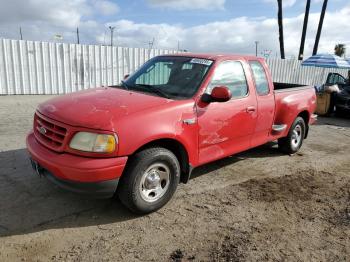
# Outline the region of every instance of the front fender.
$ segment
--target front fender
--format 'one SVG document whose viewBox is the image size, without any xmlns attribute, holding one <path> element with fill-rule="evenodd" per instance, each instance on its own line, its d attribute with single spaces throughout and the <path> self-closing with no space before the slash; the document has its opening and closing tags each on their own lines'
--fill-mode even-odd
<svg viewBox="0 0 350 262">
<path fill-rule="evenodd" d="M 148 143 L 162 139 L 172 139 L 177 141 L 182 144 L 188 153 L 189 161 L 193 166 L 198 163 L 198 127 L 196 115 L 194 108 L 194 102 L 192 101 L 173 101 L 160 107 L 147 110 L 143 112 L 131 115 L 120 120 L 116 124 L 116 128 L 119 139 L 118 151 L 118 155 L 123 156 L 129 156 Z"/>
</svg>

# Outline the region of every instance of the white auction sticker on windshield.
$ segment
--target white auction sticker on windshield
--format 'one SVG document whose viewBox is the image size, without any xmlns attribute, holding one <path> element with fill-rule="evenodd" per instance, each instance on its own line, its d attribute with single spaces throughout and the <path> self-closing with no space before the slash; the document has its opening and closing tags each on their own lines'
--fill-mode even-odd
<svg viewBox="0 0 350 262">
<path fill-rule="evenodd" d="M 213 62 L 212 60 L 202 59 L 197 58 L 193 58 L 190 62 L 191 63 L 200 64 L 210 66 Z"/>
</svg>

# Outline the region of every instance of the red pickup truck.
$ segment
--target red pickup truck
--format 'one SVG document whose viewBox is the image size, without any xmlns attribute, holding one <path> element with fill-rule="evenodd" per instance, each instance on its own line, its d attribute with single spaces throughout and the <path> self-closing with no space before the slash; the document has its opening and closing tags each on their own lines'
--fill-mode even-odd
<svg viewBox="0 0 350 262">
<path fill-rule="evenodd" d="M 316 119 L 314 112 L 316 105 L 315 90 L 311 87 L 277 83 L 273 83 L 267 66 L 263 59 L 249 56 L 200 54 L 181 54 L 159 56 L 151 59 L 119 85 L 97 88 L 57 97 L 39 105 L 34 116 L 34 127 L 27 137 L 27 145 L 33 167 L 39 175 L 43 175 L 61 187 L 77 192 L 91 194 L 101 197 L 111 197 L 116 193 L 125 206 L 137 213 L 146 213 L 154 211 L 166 204 L 172 197 L 179 182 L 187 183 L 194 168 L 277 139 L 281 150 L 289 154 L 297 152 L 307 136 L 309 127 Z"/>
</svg>

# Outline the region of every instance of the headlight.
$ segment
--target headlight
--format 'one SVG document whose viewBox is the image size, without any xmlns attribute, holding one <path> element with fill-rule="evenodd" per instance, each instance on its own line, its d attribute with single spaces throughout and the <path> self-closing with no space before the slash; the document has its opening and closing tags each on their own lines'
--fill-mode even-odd
<svg viewBox="0 0 350 262">
<path fill-rule="evenodd" d="M 105 134 L 99 134 L 87 132 L 79 132 L 74 135 L 74 136 L 70 143 L 70 148 L 78 150 L 87 152 L 110 153 L 114 152 L 116 147 L 116 139 L 113 135 Z"/>
</svg>

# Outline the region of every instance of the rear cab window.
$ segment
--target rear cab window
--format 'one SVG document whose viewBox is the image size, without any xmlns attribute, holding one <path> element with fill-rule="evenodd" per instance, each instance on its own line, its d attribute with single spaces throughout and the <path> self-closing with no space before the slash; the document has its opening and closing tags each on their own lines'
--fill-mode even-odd
<svg viewBox="0 0 350 262">
<path fill-rule="evenodd" d="M 217 86 L 226 86 L 230 90 L 232 95 L 232 99 L 246 97 L 248 94 L 248 86 L 244 70 L 241 62 L 237 61 L 224 61 L 219 64 L 215 70 L 213 77 L 206 91 L 206 93 L 210 94 L 213 88 Z"/>
<path fill-rule="evenodd" d="M 255 83 L 256 90 L 258 95 L 262 96 L 266 95 L 270 93 L 269 83 L 267 78 L 265 69 L 259 61 L 249 61 L 249 64 L 251 68 L 253 75 L 253 79 Z"/>
</svg>

